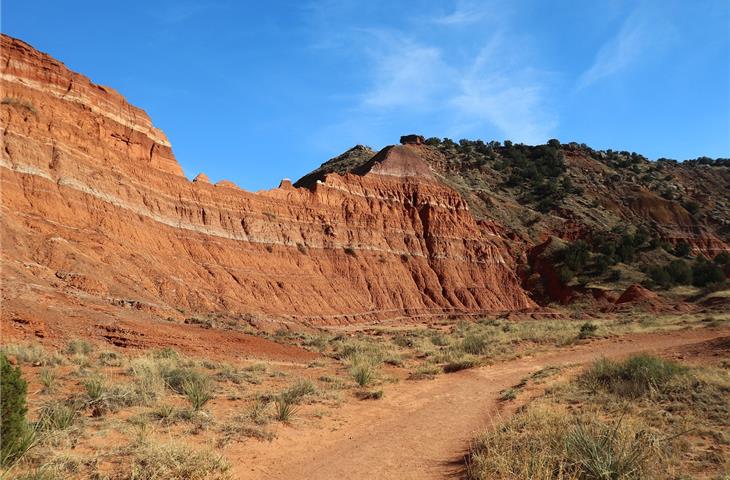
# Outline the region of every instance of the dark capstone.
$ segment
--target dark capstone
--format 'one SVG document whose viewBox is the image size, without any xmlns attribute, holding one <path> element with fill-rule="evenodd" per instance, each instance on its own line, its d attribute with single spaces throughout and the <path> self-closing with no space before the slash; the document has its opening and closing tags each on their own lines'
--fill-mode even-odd
<svg viewBox="0 0 730 480">
<path fill-rule="evenodd" d="M 409 135 L 401 136 L 400 139 L 400 143 L 405 145 L 406 144 L 411 144 L 420 145 L 426 142 L 424 137 L 420 135 L 411 134 Z"/>
</svg>

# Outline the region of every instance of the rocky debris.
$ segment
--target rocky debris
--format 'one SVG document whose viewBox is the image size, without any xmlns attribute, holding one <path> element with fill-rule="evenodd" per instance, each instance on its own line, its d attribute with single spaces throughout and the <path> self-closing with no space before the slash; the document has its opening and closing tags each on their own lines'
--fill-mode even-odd
<svg viewBox="0 0 730 480">
<path fill-rule="evenodd" d="M 299 324 L 335 324 L 416 316 L 424 318 L 528 309 L 536 307 L 519 284 L 507 239 L 475 222 L 460 194 L 432 179 L 425 146 L 412 144 L 389 147 L 377 155 L 366 147 L 357 146 L 318 172 L 306 189 L 288 185 L 256 194 L 235 188 L 199 188 L 210 180 L 201 173 L 193 183 L 184 177 L 162 133 L 153 127 L 147 116 L 110 89 L 98 86 L 24 43 L 2 35 L 1 62 L 10 67 L 0 81 L 5 92 L 29 104 L 37 114 L 29 114 L 28 108 L 2 104 L 0 114 L 5 130 L 0 173 L 2 177 L 3 323 L 7 312 L 40 314 L 54 328 L 70 328 L 87 319 L 162 318 L 224 312 L 233 315 L 252 315 Z M 368 165 L 359 173 L 350 173 L 344 165 Z M 39 269 L 23 268 L 27 263 L 39 264 Z M 74 272 L 59 277 L 46 272 Z"/>
<path fill-rule="evenodd" d="M 218 187 L 221 187 L 239 189 L 238 185 L 237 185 L 233 182 L 226 180 L 222 180 L 214 184 Z"/>
<path fill-rule="evenodd" d="M 656 302 L 660 301 L 657 294 L 645 288 L 638 284 L 631 284 L 615 302 L 617 305 L 626 303 L 649 302 Z"/>
<path fill-rule="evenodd" d="M 411 134 L 405 135 L 400 137 L 400 143 L 403 145 L 421 145 L 425 143 L 425 139 L 422 135 Z"/>
<path fill-rule="evenodd" d="M 211 184 L 211 182 L 209 178 L 206 174 L 202 173 L 199 173 L 193 180 L 194 183 L 200 183 Z"/>
<path fill-rule="evenodd" d="M 605 309 L 607 311 L 643 311 L 656 312 L 673 310 L 684 311 L 688 310 L 687 304 L 671 305 L 664 301 L 655 293 L 645 288 L 638 284 L 632 284 L 626 289 L 616 301 L 614 307 Z"/>
</svg>

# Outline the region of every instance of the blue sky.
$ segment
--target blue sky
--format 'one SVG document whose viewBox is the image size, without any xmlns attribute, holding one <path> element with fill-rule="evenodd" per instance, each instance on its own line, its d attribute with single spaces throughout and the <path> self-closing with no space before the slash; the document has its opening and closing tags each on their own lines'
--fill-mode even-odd
<svg viewBox="0 0 730 480">
<path fill-rule="evenodd" d="M 250 190 L 273 188 L 283 176 L 295 179 L 359 142 L 377 148 L 397 142 L 400 134 L 419 133 L 429 136 L 540 143 L 550 138 L 587 143 L 593 147 L 633 150 L 651 157 L 692 158 L 702 155 L 730 157 L 730 3 L 726 0 L 610 0 L 366 1 L 283 2 L 132 0 L 121 2 L 6 0 L 2 2 L 2 31 L 20 38 L 49 53 L 96 82 L 113 87 L 150 114 L 156 126 L 165 131 L 188 178 L 205 171 L 213 181 L 229 179 Z"/>
</svg>

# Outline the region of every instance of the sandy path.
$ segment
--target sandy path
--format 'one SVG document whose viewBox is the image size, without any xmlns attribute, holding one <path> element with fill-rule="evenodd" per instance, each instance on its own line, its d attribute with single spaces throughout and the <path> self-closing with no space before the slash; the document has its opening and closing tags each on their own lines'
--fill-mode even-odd
<svg viewBox="0 0 730 480">
<path fill-rule="evenodd" d="M 501 390 L 515 384 L 527 375 L 545 366 L 584 363 L 603 356 L 616 357 L 640 351 L 657 351 L 701 342 L 730 335 L 730 330 L 701 329 L 663 334 L 634 335 L 599 341 L 530 358 L 439 376 L 435 380 L 403 383 L 386 387 L 384 399 L 377 401 L 350 402 L 338 409 L 322 428 L 288 427 L 279 430 L 279 437 L 271 443 L 253 441 L 235 445 L 226 455 L 234 465 L 234 479 L 428 479 L 459 478 L 462 474 L 462 460 L 472 438 L 487 425 L 498 410 L 497 399 Z"/>
</svg>

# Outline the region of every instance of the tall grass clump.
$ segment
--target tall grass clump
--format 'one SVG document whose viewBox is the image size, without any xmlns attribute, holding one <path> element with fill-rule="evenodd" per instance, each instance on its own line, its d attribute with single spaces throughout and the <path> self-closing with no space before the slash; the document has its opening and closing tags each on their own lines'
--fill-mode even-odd
<svg viewBox="0 0 730 480">
<path fill-rule="evenodd" d="M 276 420 L 283 422 L 290 422 L 298 409 L 293 399 L 285 394 L 281 394 L 276 397 L 274 401 L 274 416 Z"/>
<path fill-rule="evenodd" d="M 39 413 L 38 428 L 41 431 L 53 431 L 66 430 L 72 426 L 75 420 L 77 412 L 70 406 L 58 401 L 53 401 L 42 406 Z"/>
<path fill-rule="evenodd" d="M 577 423 L 569 432 L 566 439 L 566 456 L 570 464 L 579 474 L 579 478 L 600 480 L 627 479 L 645 479 L 649 470 L 649 460 L 657 457 L 654 448 L 656 440 L 651 433 L 643 430 L 638 431 L 622 428 L 620 419 L 615 425 L 611 425 L 596 423 Z"/>
<path fill-rule="evenodd" d="M 203 480 L 221 480 L 230 478 L 230 466 L 223 457 L 210 451 L 197 451 L 180 444 L 169 444 L 165 445 L 142 443 L 135 448 L 132 454 L 132 463 L 129 473 L 124 473 L 120 478 L 124 480 L 149 480 L 172 479 Z"/>
<path fill-rule="evenodd" d="M 618 362 L 606 359 L 598 360 L 581 375 L 580 380 L 586 385 L 593 389 L 602 389 L 617 395 L 632 398 L 636 398 L 664 391 L 668 388 L 672 380 L 687 373 L 687 368 L 675 362 L 646 354 L 638 354 Z"/>
<path fill-rule="evenodd" d="M 199 377 L 194 379 L 185 381 L 182 387 L 183 394 L 185 395 L 194 411 L 198 411 L 214 397 L 209 379 L 203 377 Z"/>
<path fill-rule="evenodd" d="M 0 349 L 5 355 L 14 357 L 19 364 L 28 364 L 36 366 L 48 366 L 59 365 L 63 363 L 63 358 L 57 354 L 48 354 L 42 346 L 37 344 L 9 344 L 5 345 Z"/>
<path fill-rule="evenodd" d="M 529 409 L 502 423 L 494 425 L 476 439 L 470 451 L 467 466 L 467 475 L 470 480 L 515 479 L 556 480 L 628 480 L 651 478 L 650 474 L 661 459 L 661 451 L 657 448 L 658 442 L 648 431 L 623 424 L 621 420 L 614 423 L 604 423 L 597 420 L 576 421 L 562 411 L 545 407 Z"/>
<path fill-rule="evenodd" d="M 464 353 L 474 355 L 481 355 L 487 350 L 488 344 L 487 340 L 484 336 L 471 333 L 467 333 L 464 337 L 459 347 Z"/>
<path fill-rule="evenodd" d="M 374 369 L 370 364 L 366 363 L 357 363 L 351 367 L 351 374 L 356 383 L 361 387 L 365 387 L 369 385 L 373 382 L 374 376 Z"/>
<path fill-rule="evenodd" d="M 287 396 L 291 401 L 292 403 L 296 403 L 300 402 L 302 398 L 308 396 L 313 395 L 317 392 L 315 385 L 311 380 L 305 379 L 300 379 L 293 385 L 282 393 L 281 395 Z"/>
</svg>

